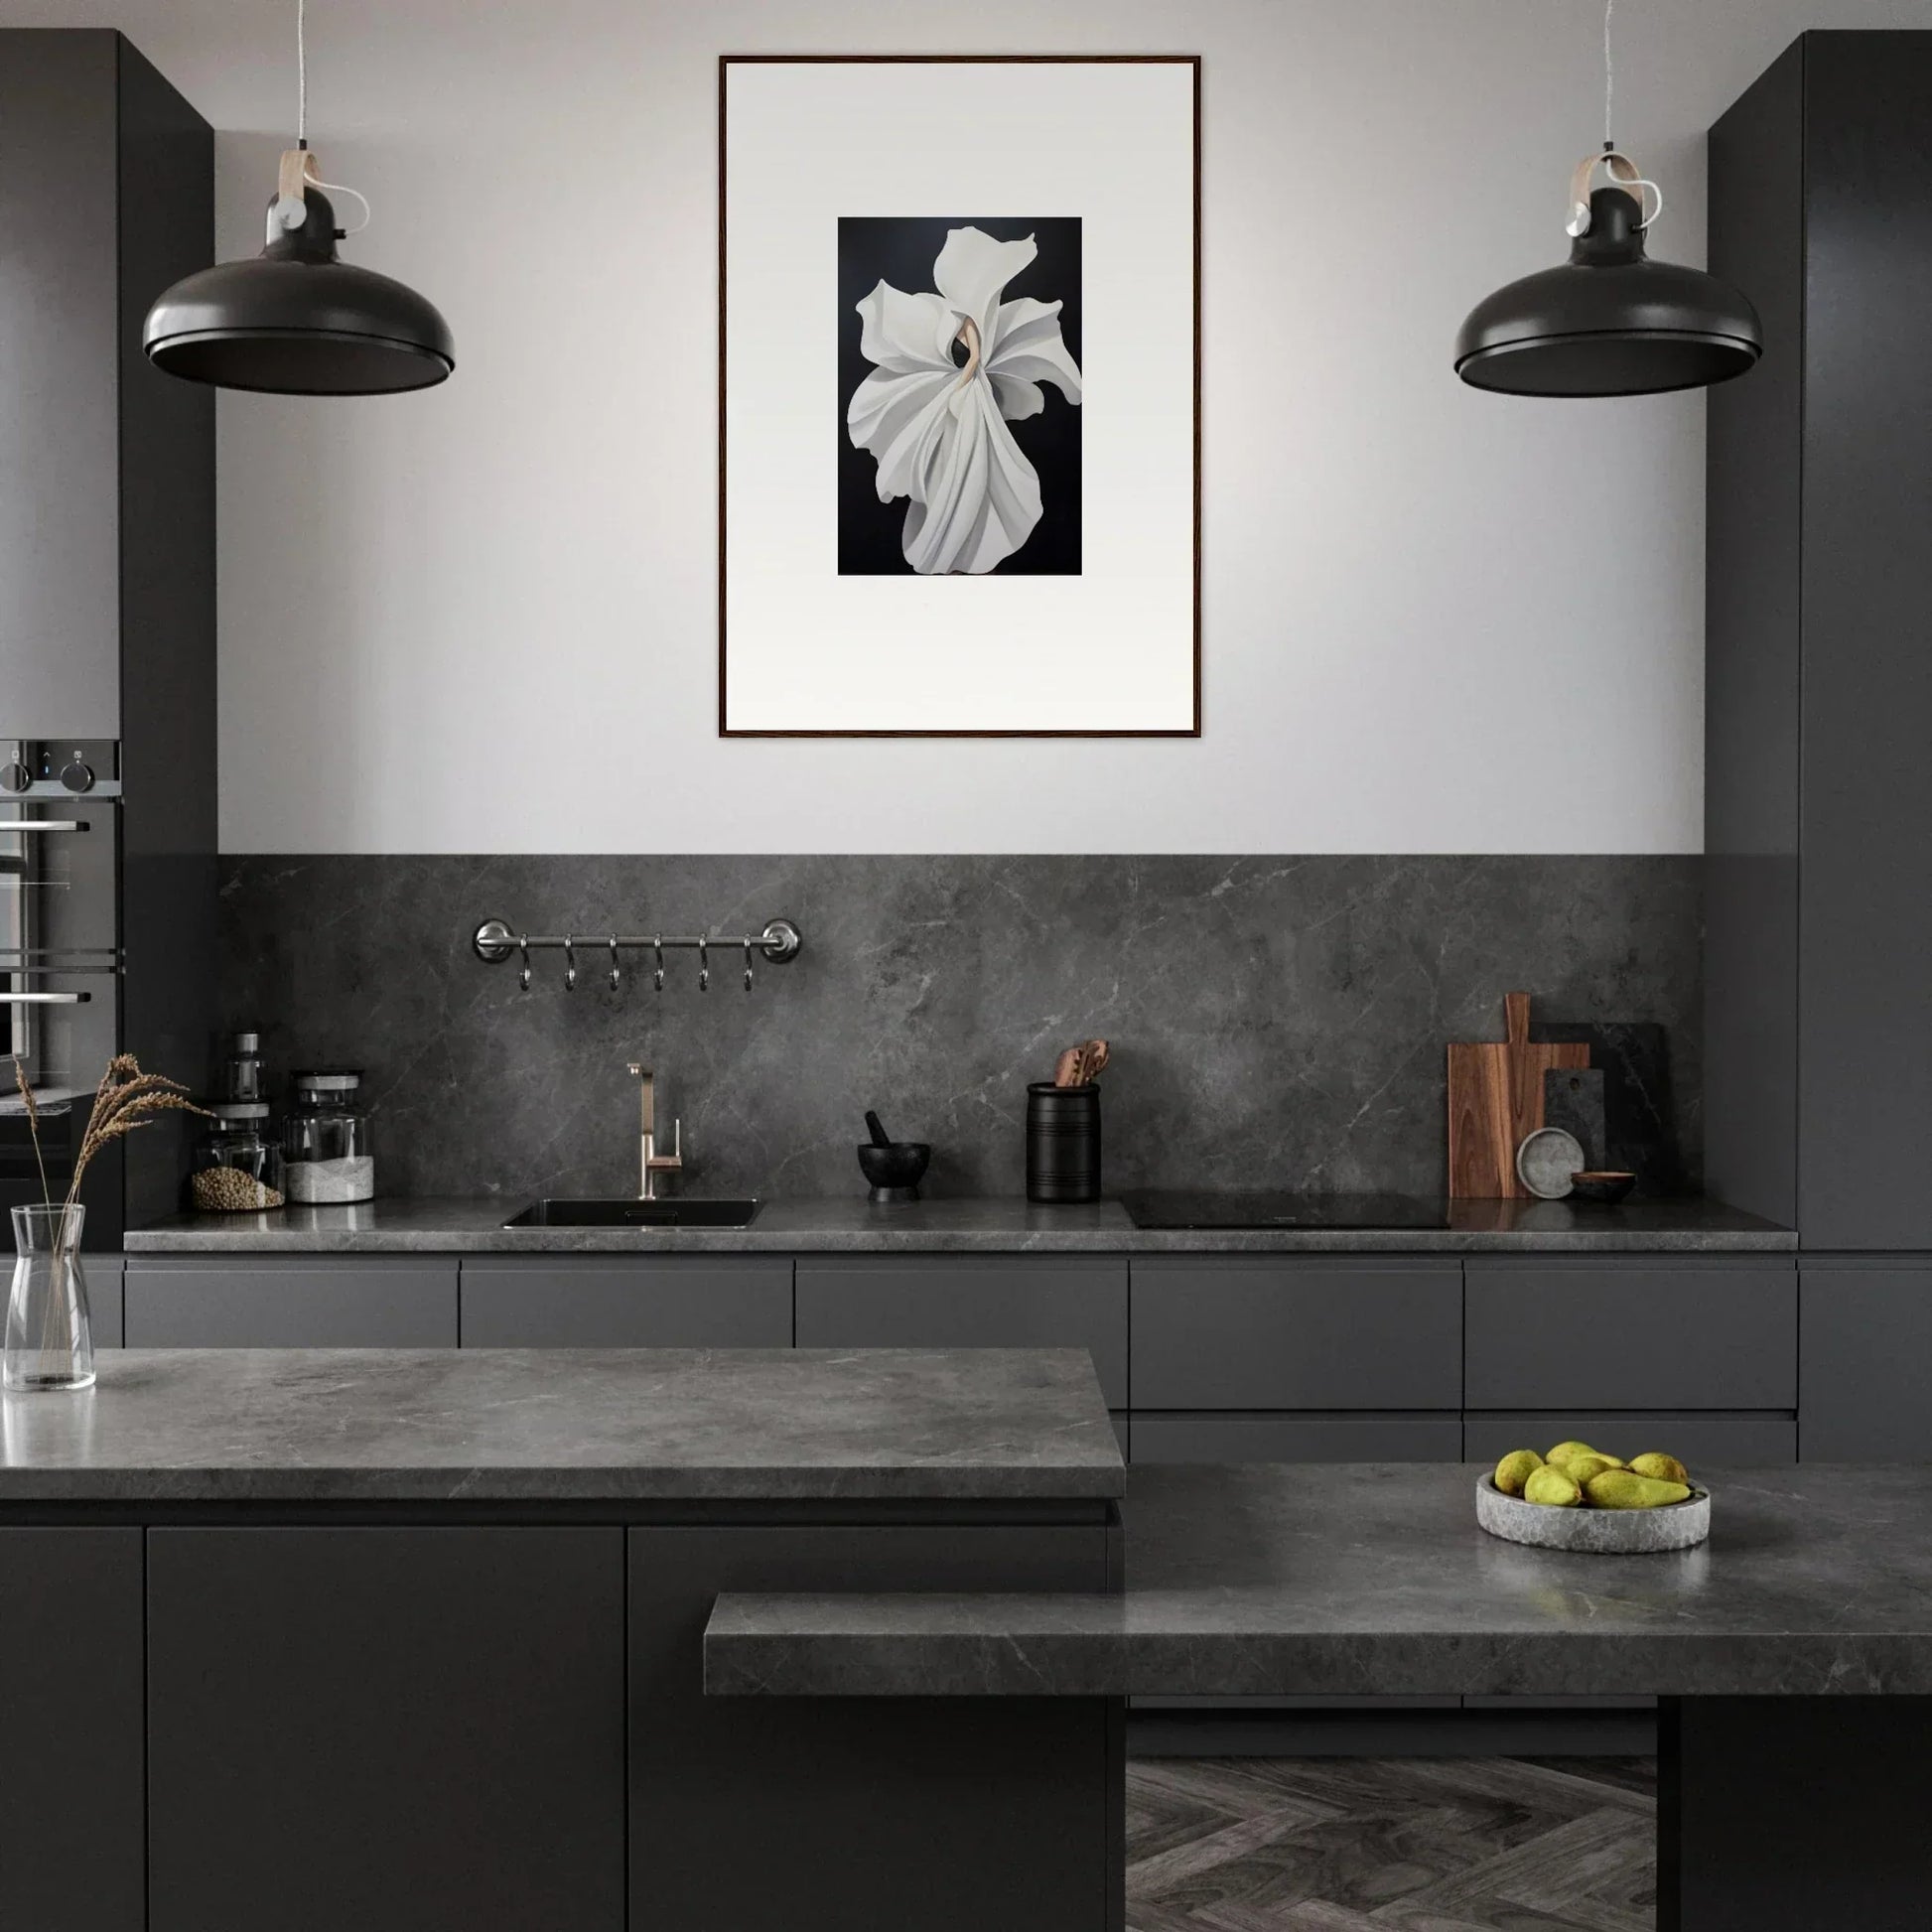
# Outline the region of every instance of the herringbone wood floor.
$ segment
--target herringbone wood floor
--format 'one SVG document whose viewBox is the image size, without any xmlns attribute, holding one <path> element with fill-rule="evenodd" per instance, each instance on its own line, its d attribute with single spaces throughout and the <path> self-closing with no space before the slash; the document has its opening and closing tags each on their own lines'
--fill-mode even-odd
<svg viewBox="0 0 1932 1932">
<path fill-rule="evenodd" d="M 1655 1767 L 1648 1759 L 1137 1759 L 1128 1766 L 1128 1924 L 1131 1932 L 1654 1932 Z"/>
</svg>

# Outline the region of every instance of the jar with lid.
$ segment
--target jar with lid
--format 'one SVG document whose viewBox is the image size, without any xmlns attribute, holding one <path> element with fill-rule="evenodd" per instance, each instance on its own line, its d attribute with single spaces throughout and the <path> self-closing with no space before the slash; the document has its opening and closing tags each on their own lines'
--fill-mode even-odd
<svg viewBox="0 0 1932 1932">
<path fill-rule="evenodd" d="M 229 1101 L 254 1102 L 266 1099 L 259 1033 L 246 1031 L 228 1035 L 218 1079 L 219 1097 Z"/>
<path fill-rule="evenodd" d="M 216 1100 L 209 1103 L 211 1122 L 196 1149 L 190 1182 L 190 1196 L 197 1210 L 219 1212 L 258 1211 L 282 1207 L 287 1199 L 281 1145 L 269 1126 L 270 1109 L 267 1102 Z"/>
<path fill-rule="evenodd" d="M 370 1123 L 358 1100 L 362 1074 L 356 1068 L 317 1068 L 293 1073 L 294 1105 L 285 1123 L 283 1142 L 289 1198 L 302 1203 L 331 1204 L 366 1201 L 375 1195 L 375 1173 Z"/>
</svg>

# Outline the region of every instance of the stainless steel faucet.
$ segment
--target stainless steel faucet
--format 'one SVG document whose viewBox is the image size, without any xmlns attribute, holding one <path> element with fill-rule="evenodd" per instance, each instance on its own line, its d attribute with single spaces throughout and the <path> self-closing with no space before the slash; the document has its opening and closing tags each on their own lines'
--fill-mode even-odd
<svg viewBox="0 0 1932 1932">
<path fill-rule="evenodd" d="M 667 1157 L 656 1151 L 654 1120 L 654 1072 L 640 1062 L 630 1062 L 628 1072 L 640 1082 L 640 1200 L 656 1199 L 656 1174 L 681 1171 L 681 1118 L 673 1117 L 673 1152 Z"/>
</svg>

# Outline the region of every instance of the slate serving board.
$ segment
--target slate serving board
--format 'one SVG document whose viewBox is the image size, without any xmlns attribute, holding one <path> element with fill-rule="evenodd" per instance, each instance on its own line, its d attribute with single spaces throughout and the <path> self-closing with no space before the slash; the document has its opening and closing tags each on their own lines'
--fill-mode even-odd
<svg viewBox="0 0 1932 1932">
<path fill-rule="evenodd" d="M 1544 1126 L 1569 1132 L 1582 1147 L 1587 1170 L 1599 1171 L 1606 1165 L 1607 1149 L 1605 1129 L 1605 1074 L 1600 1067 L 1552 1068 L 1544 1074 Z"/>
</svg>

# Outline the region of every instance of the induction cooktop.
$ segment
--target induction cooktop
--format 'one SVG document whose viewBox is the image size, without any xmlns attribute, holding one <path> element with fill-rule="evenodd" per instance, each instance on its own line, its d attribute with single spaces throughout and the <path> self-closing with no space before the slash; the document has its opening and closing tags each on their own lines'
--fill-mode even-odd
<svg viewBox="0 0 1932 1932">
<path fill-rule="evenodd" d="M 1284 1228 L 1392 1230 L 1443 1229 L 1449 1224 L 1444 1200 L 1396 1194 L 1300 1194 L 1283 1192 L 1142 1191 L 1122 1194 L 1121 1203 L 1138 1227 L 1153 1230 L 1224 1229 L 1229 1230 L 1262 1230 Z"/>
</svg>

